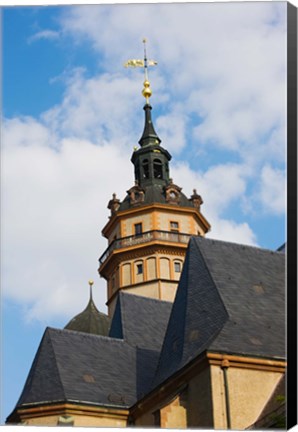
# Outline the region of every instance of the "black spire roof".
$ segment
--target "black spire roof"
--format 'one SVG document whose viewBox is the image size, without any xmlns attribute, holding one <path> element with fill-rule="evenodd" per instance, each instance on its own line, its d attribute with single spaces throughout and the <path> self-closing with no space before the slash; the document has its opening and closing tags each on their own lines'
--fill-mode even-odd
<svg viewBox="0 0 298 432">
<path fill-rule="evenodd" d="M 160 144 L 161 140 L 160 139 L 155 131 L 152 120 L 151 115 L 152 106 L 148 103 L 146 103 L 143 109 L 144 109 L 145 113 L 145 122 L 143 134 L 140 140 L 139 141 L 139 145 L 140 143 L 141 147 L 148 145 L 156 145 Z"/>
<path fill-rule="evenodd" d="M 172 157 L 168 151 L 160 145 L 161 141 L 156 132 L 153 123 L 151 115 L 152 106 L 148 102 L 144 105 L 145 117 L 145 122 L 142 136 L 139 141 L 140 148 L 134 150 L 131 160 L 135 168 L 135 185 L 131 189 L 127 191 L 128 194 L 120 204 L 117 210 L 125 210 L 132 207 L 154 203 L 169 204 L 185 207 L 198 207 L 192 198 L 188 198 L 180 191 L 182 190 L 179 186 L 175 185 L 170 177 L 169 163 Z M 204 201 L 200 200 L 200 204 Z"/>
</svg>

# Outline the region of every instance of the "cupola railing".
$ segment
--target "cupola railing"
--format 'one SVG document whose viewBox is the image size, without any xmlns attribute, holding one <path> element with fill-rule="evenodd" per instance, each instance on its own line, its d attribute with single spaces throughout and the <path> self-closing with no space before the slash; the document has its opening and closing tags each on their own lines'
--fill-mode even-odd
<svg viewBox="0 0 298 432">
<path fill-rule="evenodd" d="M 141 244 L 157 240 L 160 241 L 178 243 L 188 244 L 191 235 L 183 233 L 169 231 L 155 230 L 147 231 L 142 233 L 120 238 L 113 240 L 104 252 L 99 259 L 100 265 L 103 264 L 114 250 L 124 248 Z"/>
</svg>

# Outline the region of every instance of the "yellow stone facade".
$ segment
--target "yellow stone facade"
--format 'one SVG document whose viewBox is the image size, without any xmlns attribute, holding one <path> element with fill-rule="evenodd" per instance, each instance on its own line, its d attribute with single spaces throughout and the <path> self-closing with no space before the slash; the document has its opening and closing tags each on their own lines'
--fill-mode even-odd
<svg viewBox="0 0 298 432">
<path fill-rule="evenodd" d="M 169 301 L 174 300 L 183 265 L 185 254 L 190 236 L 197 235 L 204 236 L 210 227 L 206 220 L 197 208 L 185 207 L 153 203 L 152 204 L 114 213 L 102 231 L 108 242 L 108 249 L 100 260 L 99 274 L 107 280 L 107 302 L 110 316 L 112 316 L 119 290 L 151 298 Z"/>
<path fill-rule="evenodd" d="M 132 408 L 132 415 L 136 427 L 156 427 L 181 429 L 179 428 L 228 429 L 227 414 L 227 405 L 229 405 L 230 429 L 243 430 L 248 428 L 256 421 L 285 371 L 286 363 L 281 361 L 274 361 L 249 358 L 242 358 L 230 356 L 227 370 L 228 395 L 228 403 L 225 389 L 224 374 L 221 358 L 226 357 L 218 353 L 203 358 L 164 385 L 139 404 Z"/>
</svg>

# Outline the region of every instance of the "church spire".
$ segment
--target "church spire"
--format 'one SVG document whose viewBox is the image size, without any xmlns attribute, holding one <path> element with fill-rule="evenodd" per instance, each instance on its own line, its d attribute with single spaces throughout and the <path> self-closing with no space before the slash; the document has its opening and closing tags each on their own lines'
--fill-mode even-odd
<svg viewBox="0 0 298 432">
<path fill-rule="evenodd" d="M 140 146 L 143 147 L 147 145 L 159 145 L 161 141 L 161 139 L 160 139 L 155 131 L 152 120 L 151 115 L 152 106 L 148 103 L 147 102 L 143 108 L 145 112 L 145 121 L 144 130 L 142 136 L 139 141 Z"/>
</svg>

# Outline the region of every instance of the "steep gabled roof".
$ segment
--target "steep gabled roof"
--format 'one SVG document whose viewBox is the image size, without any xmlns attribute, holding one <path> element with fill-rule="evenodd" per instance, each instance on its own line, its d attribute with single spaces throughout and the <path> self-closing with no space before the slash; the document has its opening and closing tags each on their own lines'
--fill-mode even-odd
<svg viewBox="0 0 298 432">
<path fill-rule="evenodd" d="M 153 386 L 155 386 L 175 372 L 197 355 L 206 349 L 219 332 L 228 318 L 228 314 L 208 269 L 205 264 L 196 246 L 195 240 L 192 238 L 189 244 L 180 281 L 171 314 L 162 349 L 159 363 Z"/>
<path fill-rule="evenodd" d="M 193 237 L 190 241 L 182 273 L 164 341 L 157 371 L 153 384 L 154 387 L 180 369 L 205 350 L 253 356 L 285 358 L 285 254 L 247 246 L 197 237 Z"/>
<path fill-rule="evenodd" d="M 111 329 L 111 337 L 107 337 L 86 333 L 82 331 L 62 330 L 47 328 L 42 339 L 20 398 L 17 407 L 54 402 L 54 401 L 77 402 L 103 406 L 127 408 L 133 404 L 148 391 L 155 372 L 166 327 L 172 304 L 167 302 L 121 293 L 119 297 Z"/>
<path fill-rule="evenodd" d="M 242 355 L 248 355 L 272 358 L 285 358 L 285 254 L 279 252 L 231 243 L 210 240 L 205 243 L 197 238 L 196 242 L 202 254 L 229 314 L 229 319 L 215 341 L 210 345 L 209 350 L 219 350 L 227 352 L 236 352 Z"/>
<path fill-rule="evenodd" d="M 75 402 L 127 409 L 165 380 L 180 370 L 199 355 L 207 351 L 212 351 L 247 356 L 284 359 L 285 355 L 285 254 L 237 244 L 193 237 L 190 241 L 174 304 L 120 292 L 111 326 L 110 337 L 106 337 L 68 330 L 46 329 L 17 406 L 22 407 L 59 401 Z"/>
<path fill-rule="evenodd" d="M 64 388 L 61 379 L 56 359 L 56 356 L 51 337 L 51 329 L 47 328 L 45 331 L 32 365 L 24 387 L 20 397 L 17 403 L 17 406 L 25 405 L 29 403 L 34 404 L 42 401 L 65 400 L 65 395 Z"/>
<path fill-rule="evenodd" d="M 51 328 L 47 328 L 37 353 L 23 391 L 17 405 L 18 407 L 30 404 L 43 403 L 57 401 L 69 401 L 115 407 L 127 407 L 136 401 L 136 350 L 121 340 L 79 332 L 67 330 L 59 330 Z"/>
<path fill-rule="evenodd" d="M 129 344 L 136 347 L 137 381 L 137 394 L 139 398 L 145 395 L 150 389 L 157 365 L 160 352 L 172 307 L 172 303 L 164 301 L 148 298 L 126 293 L 120 292 L 117 301 L 109 335 L 110 337 L 123 339 Z"/>
<path fill-rule="evenodd" d="M 162 345 L 165 332 L 173 303 L 120 292 L 118 297 L 109 335 L 111 337 L 122 338 L 128 343 L 133 346 L 137 346 L 141 348 L 160 351 Z"/>
</svg>

